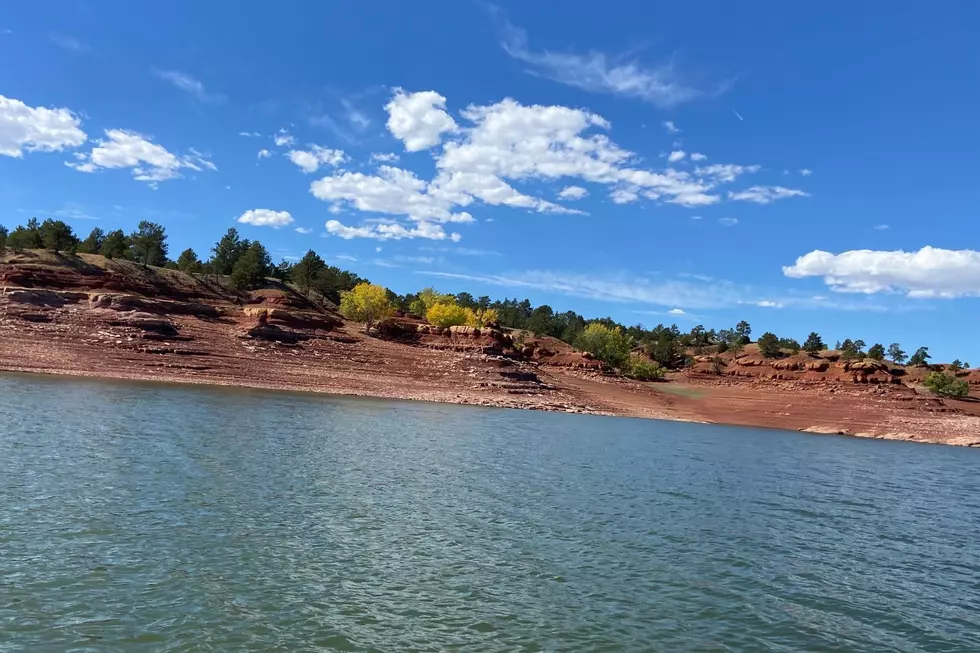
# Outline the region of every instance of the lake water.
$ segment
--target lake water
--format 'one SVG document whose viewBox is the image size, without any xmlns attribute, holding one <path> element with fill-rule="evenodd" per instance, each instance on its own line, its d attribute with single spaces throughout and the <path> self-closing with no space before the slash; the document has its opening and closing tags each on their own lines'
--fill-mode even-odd
<svg viewBox="0 0 980 653">
<path fill-rule="evenodd" d="M 0 651 L 962 651 L 980 651 L 980 450 L 690 424 L 230 390 L 92 382 L 25 376 L 0 376 Z"/>
</svg>

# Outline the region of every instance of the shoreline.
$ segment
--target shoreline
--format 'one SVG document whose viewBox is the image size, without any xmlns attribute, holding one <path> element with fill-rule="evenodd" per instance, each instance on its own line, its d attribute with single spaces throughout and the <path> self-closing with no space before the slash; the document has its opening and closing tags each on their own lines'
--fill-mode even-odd
<svg viewBox="0 0 980 653">
<path fill-rule="evenodd" d="M 151 374 L 56 368 L 0 365 L 0 374 L 15 376 L 19 375 L 69 379 L 81 379 L 119 383 L 127 381 L 150 385 L 161 385 L 188 389 L 202 386 L 220 388 L 303 395 L 320 395 L 329 397 L 417 402 L 499 409 L 528 410 L 533 411 L 680 422 L 732 427 L 751 428 L 803 433 L 817 436 L 828 435 L 875 440 L 885 440 L 923 444 L 962 446 L 969 448 L 980 447 L 980 437 L 966 436 L 962 438 L 955 436 L 932 437 L 911 432 L 852 432 L 831 426 L 815 426 L 807 428 L 790 428 L 777 424 L 737 419 L 726 421 L 703 419 L 665 412 L 657 414 L 641 411 L 593 410 L 570 409 L 558 404 L 539 403 L 532 405 L 517 405 L 485 398 L 477 400 L 466 395 L 447 396 L 452 393 L 430 393 L 426 396 L 409 392 L 381 392 L 359 391 L 341 387 L 315 386 L 281 382 L 274 383 L 239 378 L 233 379 L 193 378 L 177 374 Z M 694 385 L 678 384 L 677 388 L 694 389 Z"/>
</svg>

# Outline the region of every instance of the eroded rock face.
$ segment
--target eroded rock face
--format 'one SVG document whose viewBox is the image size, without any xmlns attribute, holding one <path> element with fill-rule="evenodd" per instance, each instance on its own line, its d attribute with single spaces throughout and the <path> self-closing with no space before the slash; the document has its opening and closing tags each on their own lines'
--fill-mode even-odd
<svg viewBox="0 0 980 653">
<path fill-rule="evenodd" d="M 119 326 L 136 328 L 166 336 L 176 336 L 179 332 L 176 326 L 169 319 L 152 314 L 135 311 L 129 312 L 122 312 L 108 320 L 108 324 L 112 326 Z"/>
<path fill-rule="evenodd" d="M 264 320 L 269 323 L 299 329 L 308 329 L 330 331 L 342 325 L 342 320 L 324 313 L 319 313 L 311 311 L 296 311 L 276 308 L 247 306 L 242 309 L 246 316 Z"/>
<path fill-rule="evenodd" d="M 302 333 L 285 329 L 275 325 L 267 323 L 264 319 L 258 319 L 254 325 L 245 328 L 241 334 L 241 338 L 248 338 L 280 343 L 287 344 L 294 344 L 311 339 L 309 335 Z"/>
<path fill-rule="evenodd" d="M 89 307 L 125 312 L 132 311 L 168 315 L 166 314 L 187 315 L 206 318 L 216 318 L 220 316 L 220 311 L 214 306 L 192 302 L 184 302 L 140 297 L 126 294 L 96 293 L 88 296 Z"/>
<path fill-rule="evenodd" d="M 1 296 L 10 303 L 41 307 L 60 308 L 68 304 L 77 303 L 88 300 L 88 294 L 83 292 L 33 289 L 5 289 Z"/>
</svg>

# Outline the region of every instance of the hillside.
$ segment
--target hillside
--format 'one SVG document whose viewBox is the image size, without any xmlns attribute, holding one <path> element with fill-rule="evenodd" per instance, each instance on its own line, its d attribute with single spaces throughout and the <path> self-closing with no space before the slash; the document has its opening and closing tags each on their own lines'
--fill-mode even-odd
<svg viewBox="0 0 980 653">
<path fill-rule="evenodd" d="M 0 258 L 0 370 L 249 387 L 424 400 L 492 406 L 739 424 L 969 445 L 980 444 L 980 413 L 977 402 L 941 400 L 914 389 L 926 371 L 865 361 L 843 362 L 831 352 L 764 360 L 751 345 L 741 351 L 698 360 L 691 369 L 672 374 L 668 383 L 641 383 L 613 376 L 599 362 L 553 338 L 517 339 L 506 331 L 465 327 L 437 328 L 407 316 L 396 317 L 368 336 L 361 325 L 344 321 L 330 302 L 312 302 L 290 286 L 270 279 L 263 288 L 244 294 L 235 293 L 223 276 L 187 274 L 94 255 L 59 255 L 43 251 L 23 251 Z M 962 374 L 976 394 L 979 379 L 976 370 Z"/>
</svg>

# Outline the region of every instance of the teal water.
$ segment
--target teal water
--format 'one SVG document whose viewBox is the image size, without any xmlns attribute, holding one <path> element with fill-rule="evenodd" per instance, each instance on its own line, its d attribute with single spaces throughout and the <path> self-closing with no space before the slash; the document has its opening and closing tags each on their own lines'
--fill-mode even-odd
<svg viewBox="0 0 980 653">
<path fill-rule="evenodd" d="M 976 450 L 702 425 L 269 393 L 0 376 L 0 651 L 892 651 L 980 651 L 980 453 Z"/>
</svg>

